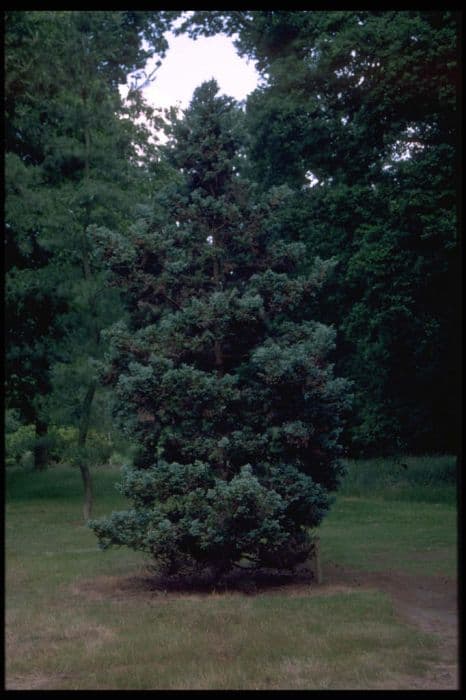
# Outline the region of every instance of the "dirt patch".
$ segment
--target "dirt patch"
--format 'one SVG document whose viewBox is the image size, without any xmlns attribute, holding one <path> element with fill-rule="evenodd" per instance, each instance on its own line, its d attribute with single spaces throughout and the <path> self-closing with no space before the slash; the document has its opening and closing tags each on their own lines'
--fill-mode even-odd
<svg viewBox="0 0 466 700">
<path fill-rule="evenodd" d="M 204 577 L 168 577 L 158 576 L 143 567 L 138 575 L 126 576 L 101 576 L 91 579 L 81 579 L 75 582 L 69 590 L 75 595 L 84 596 L 90 600 L 112 600 L 116 601 L 138 598 L 150 601 L 155 599 L 160 600 L 173 598 L 200 599 L 214 595 L 256 595 L 262 593 L 273 594 L 310 595 L 312 578 L 306 573 L 295 575 L 279 573 L 264 570 L 248 574 L 233 572 L 218 582 L 208 574 Z M 318 588 L 320 595 L 324 592 Z"/>
<path fill-rule="evenodd" d="M 458 642 L 458 607 L 457 582 L 453 579 L 442 576 L 425 576 L 409 574 L 391 569 L 379 572 L 364 572 L 353 570 L 334 564 L 327 564 L 325 571 L 325 580 L 324 587 L 345 583 L 353 589 L 374 589 L 384 591 L 391 596 L 395 610 L 402 619 L 426 633 L 435 635 L 439 642 L 440 661 L 431 670 L 427 678 L 419 681 L 412 687 L 426 689 L 459 689 Z"/>
<path fill-rule="evenodd" d="M 81 596 L 91 601 L 107 600 L 118 601 L 126 601 L 130 598 L 136 598 L 147 597 L 150 592 L 150 579 L 142 572 L 140 576 L 99 576 L 92 579 L 81 579 L 72 584 L 69 589 L 73 595 Z"/>
</svg>

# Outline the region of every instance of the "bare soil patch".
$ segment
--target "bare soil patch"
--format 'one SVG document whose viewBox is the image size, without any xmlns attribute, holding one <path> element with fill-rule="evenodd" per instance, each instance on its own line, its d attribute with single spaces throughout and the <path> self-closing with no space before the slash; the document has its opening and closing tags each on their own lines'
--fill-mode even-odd
<svg viewBox="0 0 466 700">
<path fill-rule="evenodd" d="M 435 635 L 439 642 L 440 662 L 431 669 L 428 677 L 419 682 L 415 687 L 421 689 L 459 689 L 458 642 L 458 593 L 456 580 L 442 576 L 429 576 L 415 575 L 390 569 L 379 572 L 361 572 L 333 564 L 326 566 L 324 587 L 346 583 L 351 589 L 378 589 L 391 595 L 395 609 L 401 618 L 426 633 Z"/>
</svg>

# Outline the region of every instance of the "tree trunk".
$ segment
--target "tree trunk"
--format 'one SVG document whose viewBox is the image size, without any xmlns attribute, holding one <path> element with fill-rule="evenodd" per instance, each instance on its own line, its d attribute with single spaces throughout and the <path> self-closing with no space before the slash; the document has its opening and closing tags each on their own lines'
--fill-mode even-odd
<svg viewBox="0 0 466 700">
<path fill-rule="evenodd" d="M 79 448 L 84 448 L 86 442 L 90 419 L 92 404 L 96 388 L 96 382 L 93 382 L 88 388 L 83 404 L 79 429 L 78 444 Z M 93 499 L 92 477 L 88 466 L 84 460 L 84 456 L 80 456 L 79 466 L 83 482 L 84 491 L 83 517 L 86 522 L 92 515 Z"/>
<path fill-rule="evenodd" d="M 84 455 L 84 449 L 86 442 L 90 421 L 92 404 L 96 390 L 97 382 L 92 382 L 88 388 L 83 403 L 79 428 L 78 447 L 83 450 L 79 456 L 79 466 L 83 482 L 84 492 L 83 515 L 85 521 L 89 520 L 92 515 L 93 501 L 93 488 L 91 471 Z M 89 106 L 86 92 L 84 89 L 81 95 L 83 103 L 85 116 L 84 129 L 84 181 L 89 184 L 90 176 L 90 168 L 91 134 L 89 124 Z M 89 258 L 86 237 L 86 230 L 91 220 L 90 215 L 90 205 L 88 200 L 86 206 L 86 217 L 82 240 L 83 244 L 82 253 L 84 276 L 87 281 L 92 280 L 92 273 Z M 97 340 L 97 344 L 99 341 L 99 335 L 96 330 Z"/>
<path fill-rule="evenodd" d="M 79 465 L 83 482 L 84 490 L 83 516 L 85 521 L 89 520 L 92 515 L 93 499 L 92 477 L 88 465 L 81 461 Z"/>
<path fill-rule="evenodd" d="M 47 468 L 48 452 L 46 443 L 46 439 L 48 431 L 48 427 L 46 423 L 37 417 L 35 423 L 35 437 L 36 441 L 34 447 L 34 469 L 41 472 Z"/>
<path fill-rule="evenodd" d="M 216 368 L 217 372 L 217 375 L 220 379 L 224 375 L 224 371 L 223 364 L 224 364 L 223 355 L 221 344 L 219 340 L 215 338 L 214 343 L 214 351 Z"/>
</svg>

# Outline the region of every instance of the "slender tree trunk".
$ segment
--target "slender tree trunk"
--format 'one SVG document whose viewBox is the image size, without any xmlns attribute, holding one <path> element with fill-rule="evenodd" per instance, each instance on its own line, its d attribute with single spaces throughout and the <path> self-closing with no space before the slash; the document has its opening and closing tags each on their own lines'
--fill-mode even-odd
<svg viewBox="0 0 466 700">
<path fill-rule="evenodd" d="M 93 499 L 93 493 L 92 476 L 90 471 L 89 466 L 82 461 L 81 460 L 79 465 L 83 482 L 84 490 L 83 515 L 84 521 L 88 521 L 92 517 Z"/>
<path fill-rule="evenodd" d="M 47 446 L 45 441 L 48 433 L 48 427 L 46 423 L 36 416 L 35 425 L 35 437 L 36 441 L 34 447 L 34 469 L 38 471 L 43 471 L 47 468 L 48 454 Z"/>
<path fill-rule="evenodd" d="M 91 472 L 83 454 L 79 456 L 79 466 L 81 473 L 83 483 L 84 491 L 83 516 L 85 521 L 89 520 L 92 515 L 93 501 L 93 485 Z M 96 382 L 92 382 L 88 388 L 83 402 L 79 429 L 78 444 L 79 448 L 85 447 L 90 420 L 92 405 L 96 389 Z M 84 126 L 85 165 L 84 172 L 84 178 L 87 183 L 90 177 L 90 162 L 91 140 L 90 129 L 87 121 Z M 84 276 L 86 280 L 90 280 L 92 276 L 89 260 L 85 233 L 87 226 L 84 226 L 83 241 L 83 262 Z M 88 108 L 87 97 L 84 90 L 82 96 L 86 114 L 86 121 L 88 118 Z M 86 205 L 87 217 L 87 225 L 90 221 L 90 217 L 89 204 Z"/>
<path fill-rule="evenodd" d="M 92 382 L 88 388 L 83 404 L 79 429 L 78 444 L 79 448 L 84 448 L 86 442 L 90 419 L 92 404 L 96 388 L 96 382 Z M 93 499 L 92 476 L 88 465 L 85 461 L 83 456 L 80 456 L 79 465 L 83 482 L 84 491 L 83 517 L 86 522 L 92 515 Z"/>
<path fill-rule="evenodd" d="M 214 351 L 216 368 L 217 372 L 217 376 L 221 378 L 224 374 L 224 370 L 223 366 L 224 362 L 222 349 L 220 341 L 217 338 L 214 342 Z"/>
</svg>

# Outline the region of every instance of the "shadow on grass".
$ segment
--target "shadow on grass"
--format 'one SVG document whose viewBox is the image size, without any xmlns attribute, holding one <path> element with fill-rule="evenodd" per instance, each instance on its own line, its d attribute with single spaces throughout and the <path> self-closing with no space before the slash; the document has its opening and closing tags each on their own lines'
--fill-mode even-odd
<svg viewBox="0 0 466 700">
<path fill-rule="evenodd" d="M 279 571 L 275 569 L 263 569 L 240 570 L 236 569 L 219 576 L 216 572 L 209 570 L 200 573 L 187 575 L 165 575 L 155 570 L 148 576 L 143 577 L 140 582 L 147 590 L 156 592 L 197 593 L 203 593 L 207 594 L 236 592 L 253 595 L 274 589 L 294 586 L 298 584 L 312 584 L 314 580 L 313 573 L 308 569 L 303 569 L 299 571 Z"/>
</svg>

